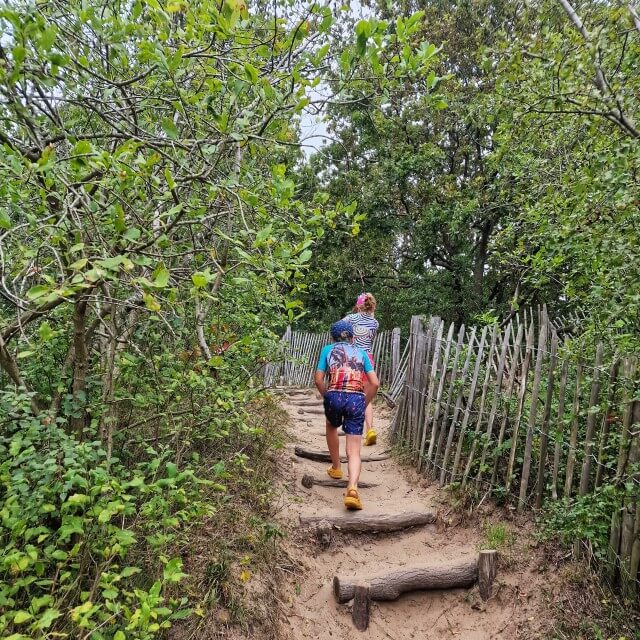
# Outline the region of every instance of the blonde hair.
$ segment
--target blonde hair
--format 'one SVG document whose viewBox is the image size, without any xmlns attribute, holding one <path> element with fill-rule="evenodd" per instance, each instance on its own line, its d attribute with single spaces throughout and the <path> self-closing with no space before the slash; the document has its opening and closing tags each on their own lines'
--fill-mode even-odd
<svg viewBox="0 0 640 640">
<path fill-rule="evenodd" d="M 375 311 L 377 304 L 376 298 L 370 293 L 364 293 L 364 301 L 359 306 L 358 304 L 354 305 L 353 310 L 355 312 L 361 312 L 372 313 Z"/>
</svg>

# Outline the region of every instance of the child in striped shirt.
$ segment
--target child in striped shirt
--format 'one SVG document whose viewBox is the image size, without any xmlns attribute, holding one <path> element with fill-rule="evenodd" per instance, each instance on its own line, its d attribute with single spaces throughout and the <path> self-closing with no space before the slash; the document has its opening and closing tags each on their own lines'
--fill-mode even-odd
<svg viewBox="0 0 640 640">
<path fill-rule="evenodd" d="M 379 327 L 379 323 L 374 316 L 377 303 L 375 297 L 370 293 L 362 293 L 358 297 L 352 313 L 346 316 L 343 320 L 348 322 L 353 326 L 354 334 L 354 345 L 366 352 L 373 368 L 375 368 L 373 356 L 373 343 Z M 372 445 L 376 443 L 377 435 L 373 427 L 373 405 L 368 404 L 365 414 L 365 424 L 366 428 L 365 445 Z"/>
</svg>

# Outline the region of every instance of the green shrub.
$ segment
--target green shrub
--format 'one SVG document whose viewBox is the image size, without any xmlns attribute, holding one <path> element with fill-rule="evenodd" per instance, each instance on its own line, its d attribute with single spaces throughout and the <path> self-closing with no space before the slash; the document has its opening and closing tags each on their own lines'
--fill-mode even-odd
<svg viewBox="0 0 640 640">
<path fill-rule="evenodd" d="M 88 637 L 95 639 L 147 639 L 190 613 L 186 598 L 173 599 L 171 586 L 183 577 L 181 558 L 168 558 L 164 553 L 181 528 L 213 510 L 202 500 L 201 485 L 212 483 L 198 479 L 190 468 L 177 469 L 166 451 L 148 450 L 148 462 L 140 462 L 127 470 L 114 458 L 109 465 L 102 447 L 98 442 L 80 442 L 66 432 L 64 418 L 52 421 L 48 415 L 35 417 L 30 410 L 30 396 L 4 391 L 0 393 L 0 569 L 0 633 L 11 640 L 52 637 Z"/>
<path fill-rule="evenodd" d="M 602 485 L 593 492 L 581 497 L 577 496 L 568 501 L 550 501 L 547 505 L 542 520 L 543 527 L 542 532 L 543 537 L 548 538 L 557 537 L 567 544 L 579 540 L 583 540 L 590 546 L 595 557 L 601 561 L 606 561 L 610 527 L 612 514 L 621 506 L 625 488 L 613 485 Z"/>
</svg>

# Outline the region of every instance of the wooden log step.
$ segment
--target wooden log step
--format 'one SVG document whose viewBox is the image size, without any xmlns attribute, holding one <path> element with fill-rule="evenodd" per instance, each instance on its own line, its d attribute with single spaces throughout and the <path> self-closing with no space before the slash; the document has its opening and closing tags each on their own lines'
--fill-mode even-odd
<svg viewBox="0 0 640 640">
<path fill-rule="evenodd" d="M 300 516 L 300 523 L 304 526 L 314 525 L 321 521 L 326 520 L 334 527 L 346 532 L 392 532 L 416 526 L 422 526 L 435 523 L 438 517 L 432 512 L 403 512 L 395 514 L 377 514 L 357 512 L 349 514 L 314 516 Z"/>
<path fill-rule="evenodd" d="M 345 603 L 354 598 L 356 586 L 360 584 L 366 584 L 369 588 L 369 599 L 379 601 L 389 601 L 397 599 L 401 594 L 408 591 L 459 588 L 464 588 L 472 586 L 478 578 L 478 562 L 476 558 L 451 565 L 433 566 L 410 566 L 402 568 L 361 581 L 351 578 L 335 576 L 333 580 L 333 589 L 336 600 L 340 603 Z"/>
<path fill-rule="evenodd" d="M 305 458 L 319 462 L 332 462 L 328 451 L 317 450 L 308 448 L 298 445 L 296 445 L 294 451 L 296 456 Z M 391 456 L 387 453 L 382 453 L 378 454 L 364 455 L 360 457 L 362 462 L 371 462 L 387 460 Z M 347 462 L 346 456 L 341 456 L 341 462 Z"/>
<path fill-rule="evenodd" d="M 329 487 L 347 488 L 348 483 L 348 479 L 341 479 L 323 478 L 321 479 L 315 478 L 309 474 L 304 474 L 301 481 L 302 485 L 306 488 L 310 489 L 314 485 Z M 371 483 L 360 481 L 358 484 L 359 488 L 372 488 L 380 485 L 377 483 Z"/>
</svg>

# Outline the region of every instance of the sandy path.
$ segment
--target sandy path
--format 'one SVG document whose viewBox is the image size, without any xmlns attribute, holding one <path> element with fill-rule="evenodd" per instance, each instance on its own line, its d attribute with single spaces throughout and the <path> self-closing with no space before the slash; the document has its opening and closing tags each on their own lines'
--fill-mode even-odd
<svg viewBox="0 0 640 640">
<path fill-rule="evenodd" d="M 535 576 L 531 568 L 500 577 L 499 595 L 485 604 L 480 603 L 477 588 L 409 593 L 393 602 L 372 603 L 370 628 L 361 635 L 352 625 L 349 606 L 335 603 L 331 588 L 333 575 L 360 576 L 374 575 L 408 564 L 444 564 L 476 555 L 481 536 L 476 529 L 461 526 L 448 528 L 443 525 L 418 528 L 399 533 L 372 535 L 335 533 L 329 550 L 321 551 L 308 531 L 298 529 L 289 546 L 289 553 L 299 568 L 286 587 L 281 636 L 287 640 L 326 639 L 347 640 L 359 635 L 373 640 L 411 638 L 429 639 L 454 638 L 469 640 L 484 640 L 492 638 L 532 638 L 535 634 L 528 624 L 537 606 L 526 598 L 523 603 L 519 583 Z M 439 501 L 438 489 L 431 487 L 391 459 L 363 464 L 362 480 L 380 483 L 378 487 L 360 490 L 365 510 L 370 513 L 395 513 L 411 510 L 437 510 Z M 290 443 L 291 474 L 287 471 L 285 517 L 295 531 L 299 515 L 320 515 L 346 512 L 342 503 L 343 489 L 314 486 L 309 491 L 299 483 L 304 473 L 309 473 L 318 478 L 326 477 L 326 465 L 295 457 Z M 292 419 L 293 433 L 299 444 L 325 450 L 324 418 L 321 414 L 305 412 L 300 403 L 311 402 L 321 409 L 320 397 L 310 390 L 304 395 L 291 394 L 284 399 L 284 405 Z M 379 436 L 377 446 L 362 448 L 365 453 L 381 453 L 387 448 L 388 415 L 375 420 Z M 341 438 L 341 452 L 344 453 L 344 438 Z M 342 466 L 346 478 L 346 464 Z"/>
</svg>

